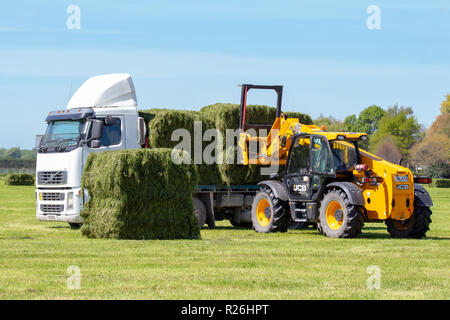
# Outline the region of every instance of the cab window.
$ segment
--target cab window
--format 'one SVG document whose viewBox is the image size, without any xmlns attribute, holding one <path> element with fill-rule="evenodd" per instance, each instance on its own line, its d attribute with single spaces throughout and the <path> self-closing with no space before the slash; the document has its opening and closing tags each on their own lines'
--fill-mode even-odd
<svg viewBox="0 0 450 320">
<path fill-rule="evenodd" d="M 102 136 L 100 140 L 101 144 L 101 146 L 110 146 L 117 145 L 121 143 L 121 122 L 119 118 L 113 118 L 117 121 L 112 125 L 106 126 L 106 124 L 103 128 Z M 89 136 L 90 138 L 91 133 L 90 131 Z"/>
<path fill-rule="evenodd" d="M 326 139 L 322 137 L 313 136 L 311 139 L 311 151 L 312 171 L 322 173 L 334 173 L 333 162 L 331 157 L 331 153 Z"/>
<path fill-rule="evenodd" d="M 345 171 L 349 170 L 353 167 L 356 162 L 356 152 L 355 148 L 351 146 L 347 142 L 335 141 L 331 141 L 331 148 L 337 172 L 338 171 Z"/>
<path fill-rule="evenodd" d="M 306 172 L 310 167 L 310 150 L 309 143 L 306 141 L 310 139 L 305 139 L 297 138 L 295 141 L 291 150 L 291 154 L 288 166 L 288 173 L 294 174 L 295 173 L 299 173 Z"/>
</svg>

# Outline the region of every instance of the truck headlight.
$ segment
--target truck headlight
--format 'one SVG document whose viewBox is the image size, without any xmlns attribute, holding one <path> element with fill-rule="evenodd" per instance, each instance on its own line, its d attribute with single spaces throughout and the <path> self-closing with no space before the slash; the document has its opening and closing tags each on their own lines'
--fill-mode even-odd
<svg viewBox="0 0 450 320">
<path fill-rule="evenodd" d="M 74 199 L 73 192 L 69 192 L 68 194 L 67 201 L 67 210 L 73 210 L 74 206 Z"/>
<path fill-rule="evenodd" d="M 404 175 L 400 176 L 401 175 L 395 175 L 395 182 L 409 182 L 409 177 L 408 175 Z"/>
</svg>

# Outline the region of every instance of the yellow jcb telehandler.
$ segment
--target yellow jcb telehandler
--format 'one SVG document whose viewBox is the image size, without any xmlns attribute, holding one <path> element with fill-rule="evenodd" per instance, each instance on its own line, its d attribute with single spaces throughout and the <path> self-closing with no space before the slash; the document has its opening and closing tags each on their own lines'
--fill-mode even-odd
<svg viewBox="0 0 450 320">
<path fill-rule="evenodd" d="M 257 232 L 286 232 L 291 222 L 316 223 L 320 232 L 329 237 L 341 238 L 354 237 L 361 233 L 364 222 L 385 222 L 388 231 L 392 237 L 405 238 L 423 238 L 429 229 L 432 201 L 427 191 L 420 185 L 416 183 L 409 169 L 389 162 L 358 147 L 358 142 L 367 139 L 366 133 L 340 132 L 329 132 L 317 126 L 300 124 L 298 119 L 284 117 L 281 111 L 282 86 L 264 86 L 246 84 L 242 86 L 240 126 L 241 131 L 239 144 L 243 165 L 279 165 L 284 167 L 283 172 L 271 174 L 270 180 L 262 181 L 258 184 L 261 188 L 254 198 L 251 211 L 253 227 Z M 275 90 L 278 95 L 276 117 L 275 122 L 270 125 L 249 125 L 245 119 L 247 95 L 249 89 L 266 89 Z M 248 133 L 250 129 L 271 128 L 266 137 L 256 137 Z M 250 145 L 256 141 L 259 146 L 256 152 L 250 152 Z"/>
</svg>

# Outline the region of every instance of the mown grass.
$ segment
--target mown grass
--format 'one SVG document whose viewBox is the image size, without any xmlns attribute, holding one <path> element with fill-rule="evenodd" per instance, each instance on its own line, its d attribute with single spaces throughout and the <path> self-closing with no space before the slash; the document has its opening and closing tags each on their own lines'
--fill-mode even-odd
<svg viewBox="0 0 450 320">
<path fill-rule="evenodd" d="M 34 187 L 6 186 L 0 180 L 0 299 L 446 299 L 450 298 L 450 189 L 429 188 L 434 202 L 431 229 L 426 240 L 399 240 L 390 238 L 383 224 L 366 224 L 362 235 L 355 239 L 329 239 L 318 234 L 315 230 L 293 231 L 283 234 L 259 234 L 251 230 L 235 229 L 226 222 L 220 222 L 218 228 L 201 230 L 203 240 L 163 241 L 94 240 L 81 236 L 80 231 L 72 230 L 64 223 L 44 223 L 36 220 L 34 210 Z M 381 289 L 372 291 L 367 288 L 367 268 L 372 265 L 379 266 L 381 271 Z M 67 289 L 67 268 L 74 265 L 81 269 L 80 290 Z"/>
</svg>

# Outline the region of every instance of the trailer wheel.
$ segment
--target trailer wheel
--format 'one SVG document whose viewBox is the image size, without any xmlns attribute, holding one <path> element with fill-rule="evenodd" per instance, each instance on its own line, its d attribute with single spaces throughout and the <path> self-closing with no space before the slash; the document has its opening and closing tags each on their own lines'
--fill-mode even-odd
<svg viewBox="0 0 450 320">
<path fill-rule="evenodd" d="M 328 192 L 323 199 L 320 206 L 320 221 L 319 232 L 328 237 L 339 238 L 351 238 L 359 235 L 364 224 L 363 222 L 362 207 L 350 204 L 348 198 L 344 192 L 340 190 L 335 189 Z"/>
<path fill-rule="evenodd" d="M 198 198 L 197 197 L 193 197 L 194 209 L 194 213 L 198 221 L 200 228 L 204 228 L 203 227 L 206 221 L 207 215 L 206 208 L 202 201 Z"/>
<path fill-rule="evenodd" d="M 390 234 L 392 238 L 412 238 L 419 239 L 425 237 L 426 233 L 429 229 L 429 225 L 432 221 L 431 220 L 431 215 L 432 213 L 429 207 L 420 207 L 416 206 L 418 207 L 414 207 L 414 212 L 410 219 L 403 222 L 397 220 L 389 219 L 385 221 L 387 229 Z"/>
<path fill-rule="evenodd" d="M 270 189 L 266 188 L 259 192 L 258 192 L 254 198 L 252 206 L 252 223 L 255 230 L 260 233 L 279 232 L 286 232 L 288 229 L 290 221 L 290 215 L 282 201 L 274 197 L 273 193 Z"/>
</svg>

